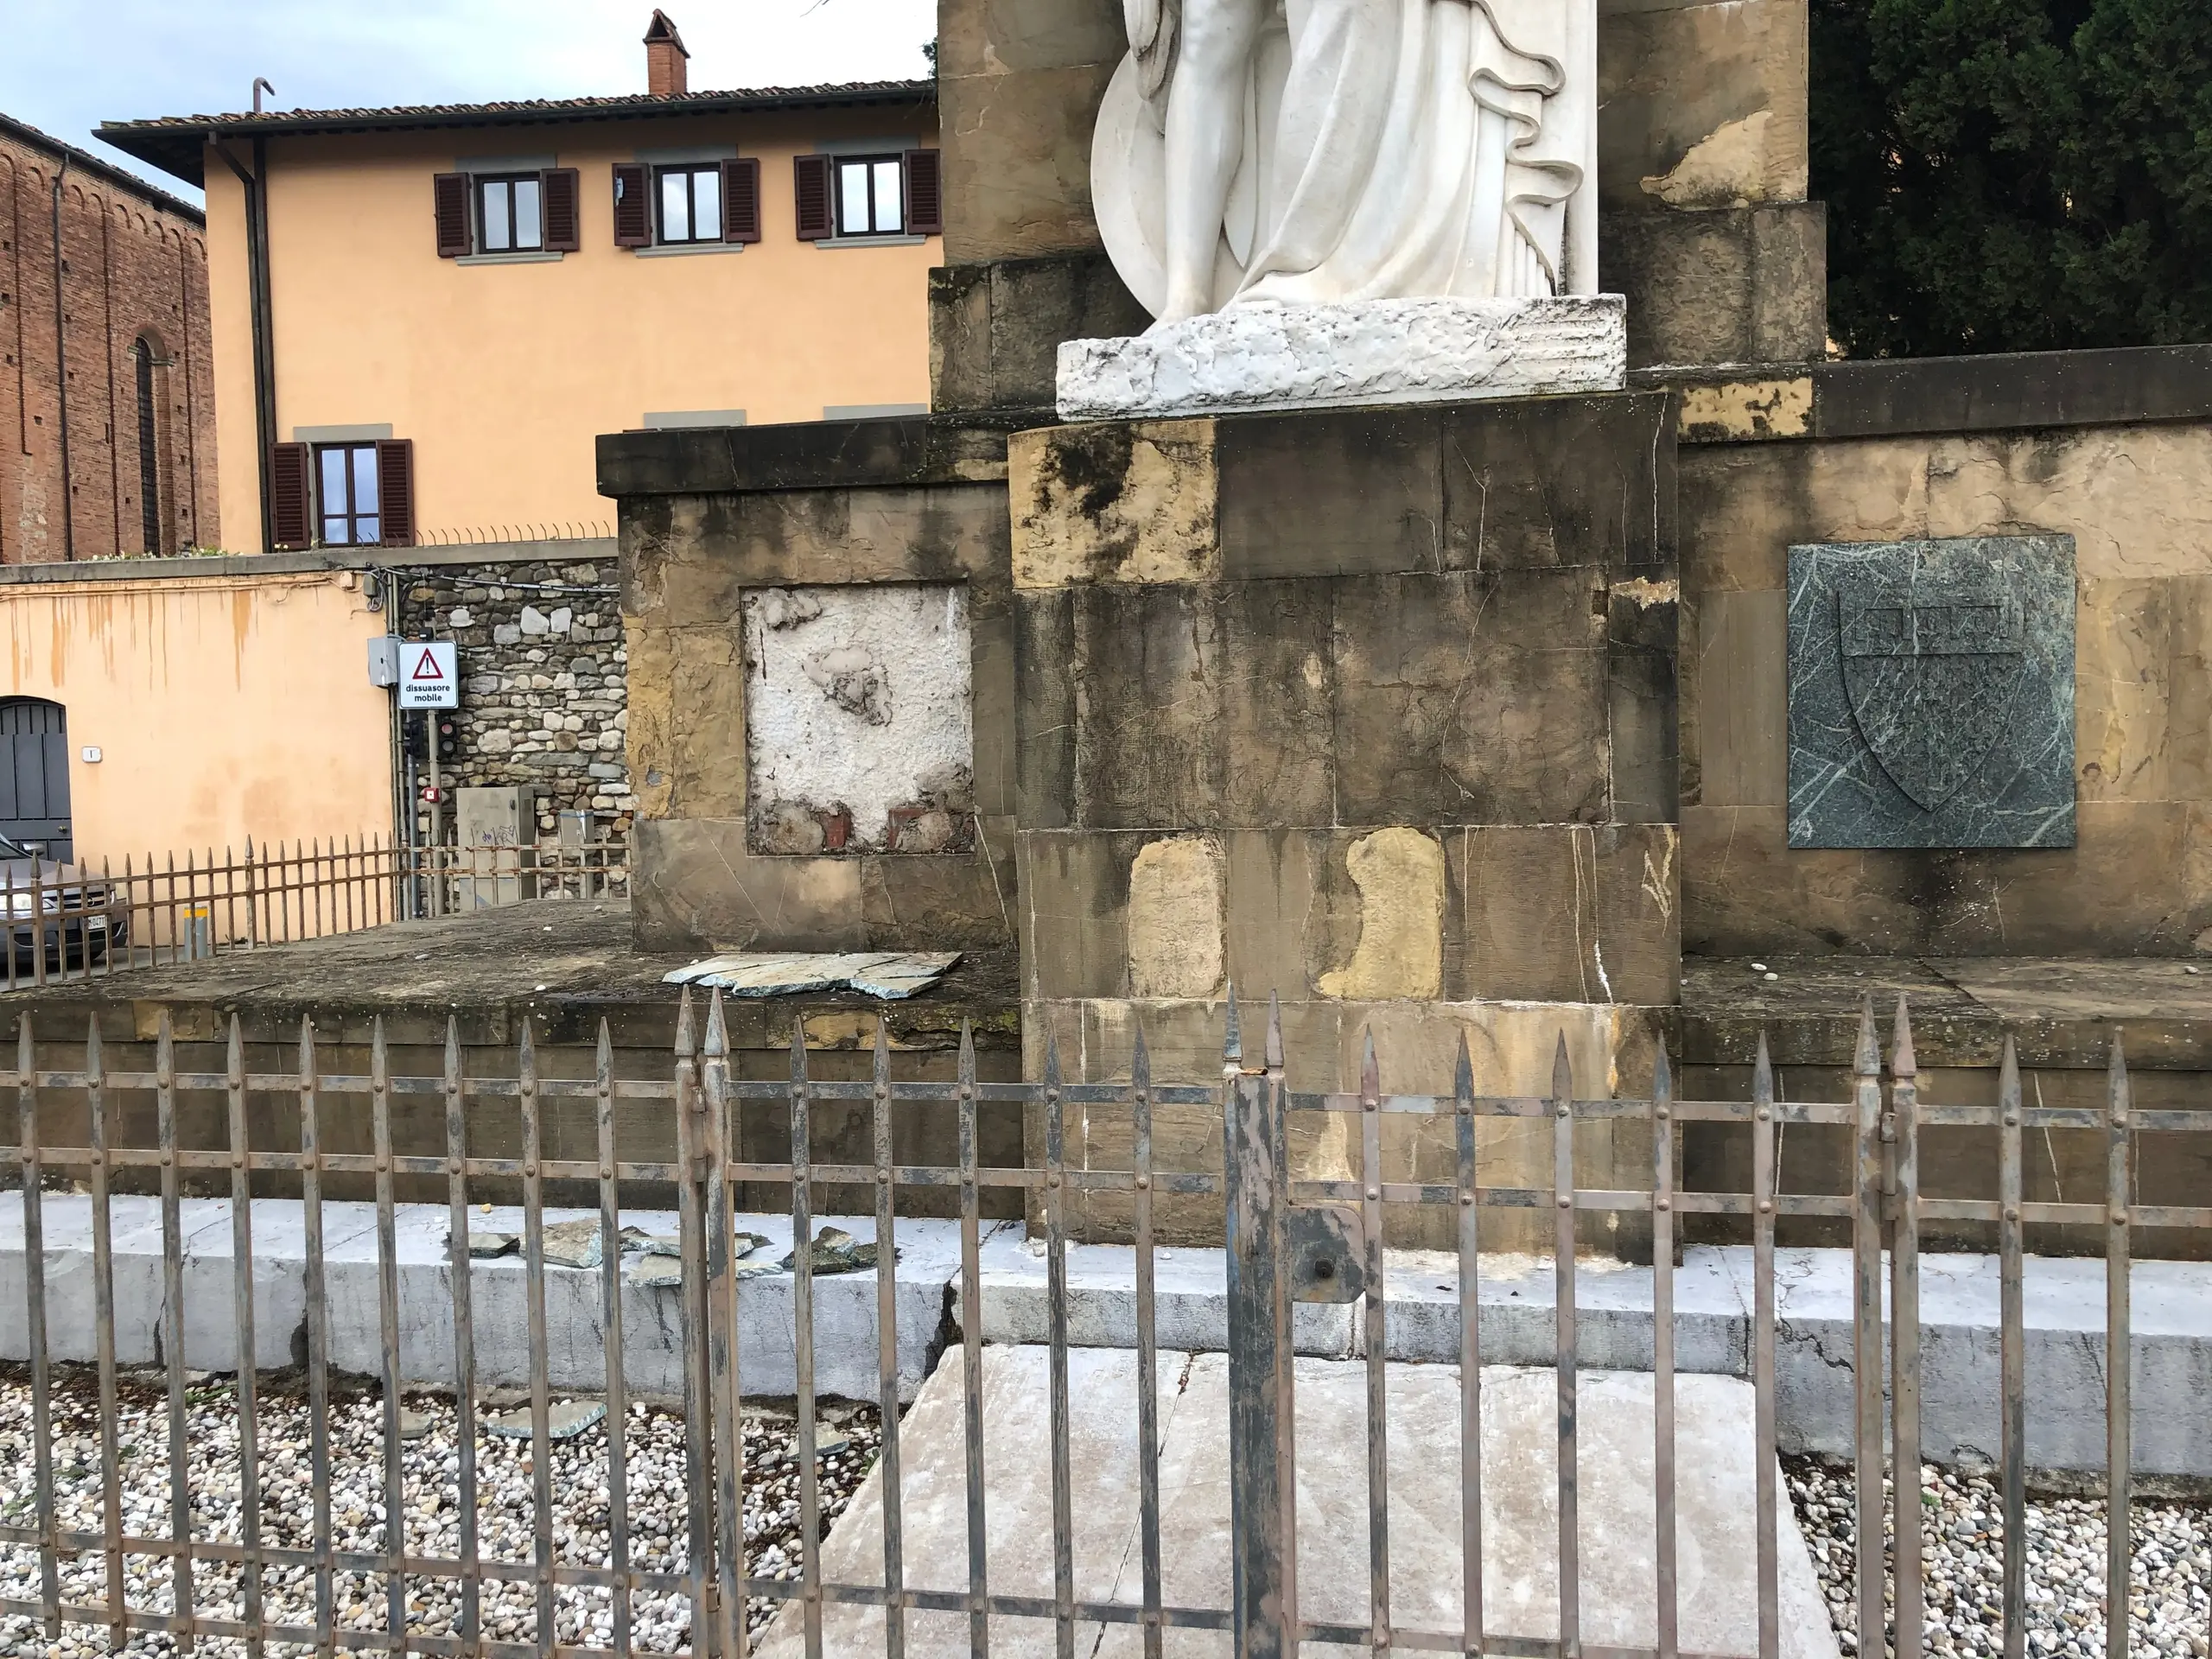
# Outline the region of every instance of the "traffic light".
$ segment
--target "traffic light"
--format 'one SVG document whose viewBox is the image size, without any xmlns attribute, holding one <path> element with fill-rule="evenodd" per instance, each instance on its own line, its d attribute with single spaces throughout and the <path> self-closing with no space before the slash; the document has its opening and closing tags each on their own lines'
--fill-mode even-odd
<svg viewBox="0 0 2212 1659">
<path fill-rule="evenodd" d="M 419 718 L 411 714 L 404 713 L 401 717 L 403 749 L 406 758 L 420 765 L 427 763 L 429 753 L 428 734 L 429 722 L 437 716 L 426 713 Z"/>
<path fill-rule="evenodd" d="M 435 715 L 437 757 L 442 766 L 448 765 L 457 760 L 459 746 L 457 718 L 452 711 L 441 711 Z"/>
</svg>

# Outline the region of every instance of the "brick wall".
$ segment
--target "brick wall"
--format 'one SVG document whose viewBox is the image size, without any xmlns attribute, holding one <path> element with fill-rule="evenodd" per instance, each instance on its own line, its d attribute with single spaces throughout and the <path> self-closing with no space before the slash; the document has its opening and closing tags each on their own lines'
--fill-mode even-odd
<svg viewBox="0 0 2212 1659">
<path fill-rule="evenodd" d="M 614 558 L 395 567 L 404 584 L 399 626 L 405 638 L 454 640 L 462 688 L 458 721 L 459 754 L 446 779 L 451 786 L 536 784 L 541 790 L 540 832 L 552 834 L 559 810 L 589 810 L 596 830 L 626 839 L 634 808 L 625 752 L 627 711 L 626 655 L 620 613 Z"/>
<path fill-rule="evenodd" d="M 0 563 L 21 563 L 185 550 L 219 544 L 212 360 L 203 225 L 196 211 L 0 116 Z M 143 338 L 154 352 L 156 545 L 149 547 L 143 515 L 140 428 L 134 345 Z M 57 350 L 55 241 L 58 182 L 60 337 Z M 68 444 L 66 490 L 61 441 L 65 391 Z"/>
</svg>

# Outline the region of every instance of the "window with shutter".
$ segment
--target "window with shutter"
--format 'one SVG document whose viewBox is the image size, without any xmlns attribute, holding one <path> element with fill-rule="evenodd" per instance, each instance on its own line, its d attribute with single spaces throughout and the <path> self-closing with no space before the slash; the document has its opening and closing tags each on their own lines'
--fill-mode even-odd
<svg viewBox="0 0 2212 1659">
<path fill-rule="evenodd" d="M 459 257 L 472 251 L 469 217 L 467 176 L 458 172 L 434 175 L 434 213 L 437 252 L 440 257 Z"/>
<path fill-rule="evenodd" d="M 416 518 L 411 440 L 382 440 L 376 443 L 378 499 L 381 544 L 386 547 L 408 547 L 416 544 Z"/>
<path fill-rule="evenodd" d="M 828 239 L 836 233 L 831 202 L 832 158 L 827 156 L 803 155 L 795 157 L 795 194 L 797 214 L 797 237 L 804 242 Z"/>
<path fill-rule="evenodd" d="M 916 149 L 904 153 L 906 229 L 911 234 L 934 235 L 943 232 L 943 217 L 940 152 L 935 149 Z"/>
<path fill-rule="evenodd" d="M 616 163 L 613 168 L 614 245 L 619 247 L 633 248 L 649 246 L 652 240 L 652 210 L 649 169 L 640 163 Z"/>
<path fill-rule="evenodd" d="M 311 545 L 310 480 L 311 460 L 308 445 L 298 442 L 281 442 L 272 446 L 270 474 L 271 536 L 277 550 L 302 549 Z"/>
<path fill-rule="evenodd" d="M 580 175 L 574 168 L 546 170 L 540 177 L 543 211 L 542 247 L 548 251 L 575 251 L 580 250 Z"/>
<path fill-rule="evenodd" d="M 723 162 L 721 171 L 723 201 L 722 233 L 725 243 L 757 244 L 761 238 L 760 188 L 760 162 L 758 157 L 747 157 Z"/>
</svg>

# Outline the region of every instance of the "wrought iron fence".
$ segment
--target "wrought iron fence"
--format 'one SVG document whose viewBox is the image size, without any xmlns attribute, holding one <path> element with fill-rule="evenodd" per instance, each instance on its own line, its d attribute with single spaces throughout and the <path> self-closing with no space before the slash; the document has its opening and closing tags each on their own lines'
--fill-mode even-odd
<svg viewBox="0 0 2212 1659">
<path fill-rule="evenodd" d="M 1936 1218 L 1993 1222 L 2002 1243 L 2001 1472 L 2006 1653 L 2025 1652 L 2025 1415 L 2022 1227 L 2088 1222 L 2107 1237 L 2107 1653 L 2126 1653 L 2130 1580 L 2130 1234 L 2138 1226 L 2212 1228 L 2212 1208 L 2135 1203 L 2130 1148 L 2137 1134 L 2212 1132 L 2212 1117 L 2139 1110 L 2115 1039 L 2103 1109 L 2025 1107 L 2008 1040 L 1993 1107 L 1923 1104 L 1901 1001 L 1885 1079 L 1871 1003 L 1861 1014 L 1854 1087 L 1846 1101 L 1777 1101 L 1763 1041 L 1748 1101 L 1677 1098 L 1662 1055 L 1649 1098 L 1580 1098 L 1563 1039 L 1543 1097 L 1478 1096 L 1463 1043 L 1452 1092 L 1384 1096 L 1371 1041 L 1357 1093 L 1294 1091 L 1286 1077 L 1280 1019 L 1249 1065 L 1231 1004 L 1219 1084 L 1158 1084 L 1140 1033 L 1126 1081 L 1070 1084 L 1055 1047 L 1039 1080 L 980 1082 L 964 1031 L 955 1077 L 895 1079 L 880 1025 L 864 1081 L 811 1079 L 796 1020 L 787 1077 L 734 1076 L 719 992 L 699 1034 L 687 990 L 671 1077 L 618 1076 L 603 1025 L 594 1073 L 585 1079 L 543 1077 L 526 1027 L 508 1079 L 465 1077 L 457 1032 L 449 1027 L 442 1075 L 393 1076 L 378 1025 L 365 1075 L 327 1071 L 309 1027 L 289 1070 L 252 1073 L 234 1020 L 224 1071 L 181 1071 L 165 1017 L 149 1072 L 109 1067 L 95 1024 L 75 1065 L 59 1070 L 22 1021 L 10 1088 L 16 1096 L 24 1260 L 44 1264 L 46 1185 L 68 1179 L 89 1192 L 101 1500 L 98 1530 L 62 1524 L 54 1467 L 54 1295 L 42 1265 L 24 1274 L 33 1497 L 29 1520 L 0 1526 L 0 1545 L 35 1553 L 41 1591 L 0 1600 L 0 1613 L 134 1634 L 437 1655 L 629 1655 L 656 1650 L 639 1639 L 632 1602 L 660 1595 L 688 1605 L 690 1652 L 736 1655 L 748 1597 L 795 1606 L 805 1651 L 823 1651 L 825 1611 L 882 1609 L 885 1650 L 903 1653 L 908 1616 L 964 1614 L 979 1655 L 996 1618 L 1049 1623 L 1059 1653 L 1071 1653 L 1078 1624 L 1135 1626 L 1156 1656 L 1169 1629 L 1229 1631 L 1240 1656 L 1294 1653 L 1301 1641 L 1434 1651 L 1670 1656 L 1678 1650 L 1674 1237 L 1685 1213 L 1745 1217 L 1753 1234 L 1757 1646 L 1763 1659 L 1779 1652 L 1774 1229 L 1783 1215 L 1836 1216 L 1851 1223 L 1854 1243 L 1858 1652 L 1916 1655 L 1921 1645 L 1920 1327 L 1916 1237 Z M 814 1267 L 796 1248 L 789 1264 L 799 1513 L 798 1560 L 786 1574 L 747 1558 L 734 1219 L 742 1183 L 786 1186 L 795 1240 L 810 1236 L 817 1186 L 853 1183 L 874 1190 L 883 1573 L 873 1582 L 836 1581 L 824 1573 L 817 1448 Z M 553 1515 L 545 1189 L 581 1183 L 597 1193 L 599 1323 L 610 1424 L 630 1416 L 620 1279 L 622 1194 L 638 1183 L 677 1194 L 685 1527 L 678 1571 L 641 1565 L 624 1434 L 606 1441 L 604 1555 L 556 1548 Z M 1582 1637 L 1580 1555 L 1576 1222 L 1589 1211 L 1649 1212 L 1653 1252 L 1655 1643 L 1601 1648 Z M 1551 1212 L 1554 1219 L 1558 1637 L 1502 1637 L 1486 1625 L 1478 1217 L 1485 1207 Z M 1458 1216 L 1461 1606 L 1456 1625 L 1420 1629 L 1393 1616 L 1383 1220 L 1391 1206 L 1438 1206 Z M 1154 1200 L 1202 1194 L 1225 1205 L 1234 1593 L 1223 1605 L 1167 1599 L 1162 1560 Z M 1075 1192 L 1128 1200 L 1133 1225 L 1141 1589 L 1131 1600 L 1077 1594 L 1072 1544 L 1077 1497 L 1071 1463 L 1068 1202 Z M 981 1197 L 1003 1187 L 1035 1199 L 1047 1290 L 1053 1587 L 1048 1597 L 994 1589 L 986 1539 Z M 956 1192 L 959 1207 L 958 1354 L 964 1382 L 966 1582 L 908 1582 L 901 1474 L 897 1310 L 900 1189 Z M 1363 1329 L 1370 1619 L 1318 1622 L 1300 1613 L 1292 1309 L 1305 1301 L 1358 1302 Z M 473 1182 L 520 1182 L 526 1273 L 532 1545 L 527 1560 L 486 1549 L 478 1529 L 480 1393 L 469 1239 Z M 450 1556 L 407 1548 L 397 1179 L 443 1177 L 450 1290 L 459 1548 Z M 331 1337 L 322 1183 L 336 1175 L 370 1178 L 380 1332 L 382 1549 L 339 1548 L 332 1516 Z M 265 1529 L 257 1438 L 256 1215 L 251 1196 L 296 1193 L 303 1232 L 312 1543 L 275 1542 Z M 187 1444 L 188 1369 L 181 1205 L 188 1185 L 227 1187 L 235 1331 L 240 1523 L 235 1541 L 195 1529 Z M 119 1479 L 115 1241 L 109 1217 L 119 1184 L 159 1182 L 168 1514 L 125 1513 Z M 2107 1190 L 2097 1203 L 2023 1201 L 2023 1135 L 2048 1128 L 2105 1137 Z M 1923 1128 L 1967 1125 L 1994 1133 L 2002 1174 L 1993 1201 L 1923 1197 L 1915 1147 Z M 1856 1138 L 1853 1191 L 1837 1196 L 1776 1191 L 1775 1144 L 1784 1125 L 1840 1124 Z M 1743 1125 L 1755 1149 L 1749 1192 L 1686 1192 L 1677 1185 L 1675 1136 L 1689 1122 Z M 1650 1127 L 1650 1185 L 1627 1190 L 1577 1187 L 1578 1126 L 1623 1119 Z M 1516 1119 L 1548 1128 L 1551 1180 L 1523 1186 L 1487 1181 L 1477 1140 L 1482 1119 Z M 1384 1166 L 1384 1119 L 1431 1116 L 1455 1129 L 1452 1178 L 1406 1181 Z M 1154 1161 L 1155 1109 L 1217 1111 L 1224 1132 L 1220 1163 L 1162 1168 Z M 1296 1177 L 1291 1126 L 1302 1115 L 1358 1125 L 1353 1172 L 1336 1179 Z M 1023 1167 L 980 1162 L 978 1111 L 1018 1105 L 1042 1122 L 1042 1160 Z M 1131 1154 L 1123 1168 L 1071 1167 L 1067 1113 L 1127 1113 Z M 903 1114 L 949 1103 L 959 1133 L 950 1164 L 902 1163 L 893 1130 Z M 863 1108 L 873 1129 L 873 1159 L 836 1165 L 815 1160 L 814 1108 Z M 557 1638 L 556 1595 L 582 1587 L 605 1592 L 612 1624 L 601 1645 Z M 485 1624 L 487 1586 L 531 1589 L 535 1627 L 496 1637 Z M 381 1627 L 339 1620 L 334 1594 L 340 1575 L 381 1580 Z M 395 1100 L 443 1103 L 437 1144 L 395 1142 Z M 264 1594 L 273 1572 L 312 1579 L 312 1616 L 277 1618 Z M 424 1585 L 458 1588 L 457 1627 L 423 1628 L 410 1597 Z M 105 1600 L 66 1600 L 61 1565 L 76 1554 L 104 1561 Z M 219 1096 L 224 1111 L 210 1145 L 187 1146 L 180 1099 Z M 126 1557 L 168 1563 L 165 1605 L 131 1604 Z M 788 1155 L 760 1157 L 745 1108 L 788 1112 Z M 296 1129 L 257 1146 L 250 1101 L 296 1101 Z M 514 1156 L 484 1156 L 485 1115 L 512 1109 L 521 1133 Z M 582 1108 L 596 1131 L 550 1155 L 550 1109 Z M 238 1574 L 235 1599 L 199 1598 L 196 1573 L 218 1564 Z M 328 1130 L 366 1111 L 368 1150 L 333 1150 Z"/>
<path fill-rule="evenodd" d="M 626 847 L 613 840 L 510 846 L 407 845 L 382 836 L 246 845 L 242 856 L 226 849 L 124 860 L 119 871 L 105 858 L 98 868 L 35 859 L 11 861 L 0 880 L 10 933 L 3 980 L 8 990 L 64 976 L 96 976 L 131 965 L 186 963 L 267 945 L 345 933 L 398 919 L 442 916 L 541 897 L 601 898 L 627 894 Z"/>
</svg>

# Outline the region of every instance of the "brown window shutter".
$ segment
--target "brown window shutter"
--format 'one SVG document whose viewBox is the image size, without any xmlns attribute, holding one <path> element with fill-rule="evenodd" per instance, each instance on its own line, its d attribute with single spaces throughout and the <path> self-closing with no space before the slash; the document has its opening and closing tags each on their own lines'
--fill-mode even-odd
<svg viewBox="0 0 2212 1659">
<path fill-rule="evenodd" d="M 761 239 L 760 164 L 758 157 L 747 157 L 722 162 L 721 169 L 723 239 L 726 243 L 756 244 Z"/>
<path fill-rule="evenodd" d="M 457 257 L 471 252 L 467 175 L 448 172 L 434 176 L 434 206 L 437 251 L 440 257 Z"/>
<path fill-rule="evenodd" d="M 541 175 L 543 210 L 543 248 L 549 251 L 575 251 L 580 250 L 580 175 L 575 168 L 556 168 L 545 171 Z"/>
<path fill-rule="evenodd" d="M 649 169 L 639 163 L 616 163 L 613 168 L 614 244 L 619 247 L 632 248 L 651 245 L 652 237 Z"/>
<path fill-rule="evenodd" d="M 943 213 L 940 151 L 934 149 L 914 149 L 904 154 L 905 226 L 908 233 L 929 235 L 943 232 Z"/>
<path fill-rule="evenodd" d="M 377 446 L 378 511 L 383 547 L 408 547 L 416 544 L 416 511 L 411 440 L 378 440 Z"/>
<path fill-rule="evenodd" d="M 271 535 L 277 550 L 306 548 L 312 544 L 311 504 L 311 455 L 308 445 L 300 442 L 279 442 L 272 447 L 270 475 Z"/>
<path fill-rule="evenodd" d="M 827 239 L 836 234 L 832 212 L 832 157 L 818 155 L 802 155 L 795 157 L 795 189 L 798 238 L 805 242 Z"/>
</svg>

